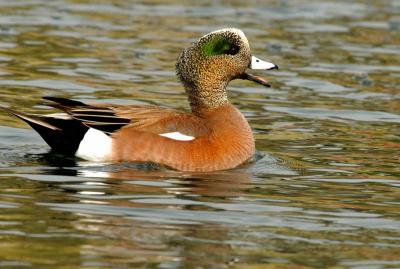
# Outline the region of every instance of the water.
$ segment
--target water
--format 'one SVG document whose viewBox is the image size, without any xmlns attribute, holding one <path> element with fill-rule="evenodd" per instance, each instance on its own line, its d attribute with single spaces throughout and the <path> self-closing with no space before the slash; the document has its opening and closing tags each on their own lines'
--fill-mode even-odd
<svg viewBox="0 0 400 269">
<path fill-rule="evenodd" d="M 234 80 L 229 87 L 230 99 L 247 117 L 254 130 L 259 152 L 252 163 L 232 170 L 209 173 L 183 173 L 148 165 L 122 164 L 98 164 L 61 158 L 47 153 L 48 149 L 38 136 L 24 124 L 4 113 L 0 113 L 0 268 L 9 268 L 336 268 L 369 269 L 400 268 L 400 33 L 400 6 L 398 1 L 198 1 L 192 3 L 179 1 L 108 1 L 27 0 L 21 1 L 0 1 L 0 103 L 26 112 L 45 113 L 54 111 L 38 104 L 41 96 L 54 95 L 87 101 L 126 104 L 154 104 L 187 110 L 186 97 L 175 77 L 174 64 L 179 51 L 204 33 L 226 26 L 234 26 L 243 29 L 250 41 L 255 56 L 279 64 L 280 70 L 261 74 L 269 79 L 272 88 L 267 89 L 248 82 Z"/>
</svg>

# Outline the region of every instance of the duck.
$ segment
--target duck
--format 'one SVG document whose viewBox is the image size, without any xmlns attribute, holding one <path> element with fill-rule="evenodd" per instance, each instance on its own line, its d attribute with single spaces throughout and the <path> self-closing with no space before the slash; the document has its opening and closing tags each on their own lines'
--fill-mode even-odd
<svg viewBox="0 0 400 269">
<path fill-rule="evenodd" d="M 125 162 L 154 163 L 176 170 L 194 172 L 207 172 L 231 169 L 249 161 L 255 153 L 255 142 L 251 128 L 244 116 L 228 99 L 226 88 L 229 82 L 236 79 L 249 80 L 266 87 L 271 86 L 264 78 L 247 72 L 248 69 L 272 70 L 279 69 L 277 65 L 260 59 L 252 55 L 249 43 L 242 30 L 234 28 L 225 28 L 208 33 L 181 51 L 176 63 L 176 73 L 186 92 L 191 111 L 187 112 L 154 105 L 134 105 L 92 104 L 55 96 L 43 96 L 42 104 L 61 110 L 61 113 L 43 115 L 29 114 L 2 106 L 1 109 L 26 122 L 41 136 L 54 152 L 94 162 L 113 163 Z"/>
</svg>

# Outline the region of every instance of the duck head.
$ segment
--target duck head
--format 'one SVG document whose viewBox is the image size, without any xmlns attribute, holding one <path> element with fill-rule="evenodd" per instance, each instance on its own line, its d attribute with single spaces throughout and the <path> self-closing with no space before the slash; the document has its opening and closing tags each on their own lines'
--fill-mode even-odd
<svg viewBox="0 0 400 269">
<path fill-rule="evenodd" d="M 212 32 L 204 36 L 182 51 L 177 61 L 176 68 L 178 77 L 184 85 L 189 98 L 193 113 L 202 108 L 213 108 L 218 107 L 227 103 L 226 85 L 233 79 L 246 79 L 260 84 L 269 87 L 268 83 L 260 77 L 247 73 L 247 69 L 262 69 L 267 70 L 274 69 L 278 69 L 278 66 L 268 62 L 260 60 L 251 54 L 249 43 L 243 32 L 241 30 L 233 28 L 227 28 Z"/>
</svg>

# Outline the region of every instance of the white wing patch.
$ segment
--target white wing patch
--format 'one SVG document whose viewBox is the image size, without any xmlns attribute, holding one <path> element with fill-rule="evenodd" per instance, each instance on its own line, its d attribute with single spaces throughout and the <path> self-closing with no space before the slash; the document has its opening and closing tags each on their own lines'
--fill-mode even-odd
<svg viewBox="0 0 400 269">
<path fill-rule="evenodd" d="M 195 139 L 195 137 L 190 136 L 183 134 L 179 132 L 173 132 L 169 133 L 159 134 L 161 136 L 169 138 L 174 140 L 185 141 L 190 141 Z"/>
<path fill-rule="evenodd" d="M 112 144 L 112 139 L 103 132 L 92 128 L 89 128 L 80 144 L 78 149 L 75 155 L 83 159 L 91 161 L 104 161 L 109 160 L 111 156 Z"/>
</svg>

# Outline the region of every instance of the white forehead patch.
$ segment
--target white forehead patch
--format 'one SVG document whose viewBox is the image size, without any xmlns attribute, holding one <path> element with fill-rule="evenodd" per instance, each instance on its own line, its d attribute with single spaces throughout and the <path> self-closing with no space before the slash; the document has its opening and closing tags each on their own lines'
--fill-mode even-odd
<svg viewBox="0 0 400 269">
<path fill-rule="evenodd" d="M 159 134 L 161 136 L 169 138 L 174 140 L 183 141 L 190 141 L 195 139 L 194 137 L 183 134 L 179 132 L 173 132 L 169 133 Z"/>
<path fill-rule="evenodd" d="M 244 33 L 240 29 L 234 28 L 225 28 L 221 29 L 214 31 L 208 34 L 217 34 L 225 32 L 232 32 L 239 36 L 242 41 L 248 46 L 249 46 L 249 43 Z"/>
</svg>

